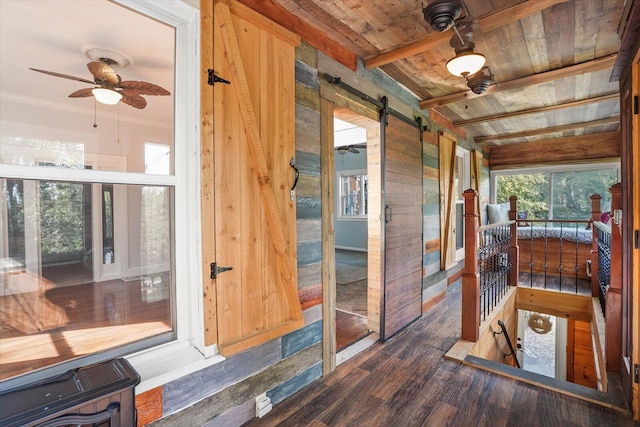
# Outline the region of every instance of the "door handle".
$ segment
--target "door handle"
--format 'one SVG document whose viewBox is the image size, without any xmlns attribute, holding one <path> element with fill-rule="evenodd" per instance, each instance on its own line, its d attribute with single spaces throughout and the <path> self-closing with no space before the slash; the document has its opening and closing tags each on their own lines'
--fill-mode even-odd
<svg viewBox="0 0 640 427">
<path fill-rule="evenodd" d="M 294 199 L 295 193 L 295 189 L 297 185 L 299 177 L 299 170 L 296 166 L 295 158 L 293 157 L 292 157 L 289 164 L 294 171 L 294 181 L 292 186 L 290 190 L 290 200 L 293 201 Z"/>
</svg>

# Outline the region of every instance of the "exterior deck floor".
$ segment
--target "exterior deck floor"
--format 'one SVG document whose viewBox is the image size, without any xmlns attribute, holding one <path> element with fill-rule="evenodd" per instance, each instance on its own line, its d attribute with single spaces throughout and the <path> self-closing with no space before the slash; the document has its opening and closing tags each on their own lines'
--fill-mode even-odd
<svg viewBox="0 0 640 427">
<path fill-rule="evenodd" d="M 342 364 L 332 373 L 313 382 L 278 405 L 261 419 L 254 419 L 245 425 L 278 426 L 504 426 L 637 426 L 630 415 L 552 391 L 446 359 L 444 355 L 460 337 L 460 286 L 453 285 L 444 301 L 431 309 L 421 318 L 387 341 L 373 346 Z"/>
</svg>

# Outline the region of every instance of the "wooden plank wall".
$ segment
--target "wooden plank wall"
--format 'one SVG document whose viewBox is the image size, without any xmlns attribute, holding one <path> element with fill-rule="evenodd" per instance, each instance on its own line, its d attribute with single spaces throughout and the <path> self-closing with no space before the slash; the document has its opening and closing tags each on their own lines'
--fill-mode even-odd
<svg viewBox="0 0 640 427">
<path fill-rule="evenodd" d="M 255 397 L 265 391 L 275 405 L 322 375 L 322 279 L 320 177 L 320 137 L 319 82 L 317 74 L 317 51 L 303 43 L 296 49 L 296 110 L 295 114 L 296 164 L 301 173 L 296 190 L 297 265 L 299 294 L 306 326 L 289 334 L 230 357 L 223 361 L 150 390 L 142 396 L 137 406 L 140 420 L 145 424 L 152 422 L 154 426 L 241 425 L 255 416 Z"/>
<path fill-rule="evenodd" d="M 240 425 L 254 416 L 256 396 L 264 391 L 276 404 L 322 375 L 322 268 L 320 136 L 319 68 L 342 78 L 346 83 L 363 89 L 375 96 L 393 89 L 385 77 L 373 70 L 359 70 L 359 74 L 351 73 L 303 41 L 296 49 L 295 157 L 300 176 L 296 191 L 297 272 L 300 301 L 304 311 L 305 327 L 288 335 L 247 350 L 224 361 L 151 390 L 145 402 L 151 402 L 137 409 L 145 421 L 155 420 L 155 426 L 225 425 Z M 458 283 L 460 265 L 448 271 L 440 271 L 438 184 L 438 154 L 437 135 L 439 130 L 461 133 L 451 124 L 432 111 L 432 117 L 424 122 L 430 130 L 423 133 L 424 141 L 422 148 L 422 208 L 421 225 L 423 241 L 422 274 L 422 311 L 443 300 L 448 286 Z M 417 114 L 417 102 L 399 91 L 396 98 L 390 94 L 390 106 L 410 117 Z M 469 148 L 464 135 L 457 135 L 459 143 Z M 483 184 L 488 181 L 488 171 L 483 168 Z M 160 398 L 162 409 L 157 410 Z M 172 414 L 161 419 L 162 414 Z"/>
<path fill-rule="evenodd" d="M 439 147 L 438 138 L 439 132 L 444 131 L 457 136 L 457 144 L 469 150 L 480 149 L 477 145 L 467 140 L 466 133 L 437 112 L 432 110 L 429 117 L 425 122 L 429 130 L 423 133 L 423 150 L 422 154 L 423 166 L 423 279 L 422 308 L 424 312 L 443 299 L 449 286 L 459 283 L 463 266 L 462 262 L 447 270 L 440 270 L 441 249 L 440 244 L 439 170 Z M 489 202 L 490 192 L 489 166 L 488 159 L 484 157 L 481 169 L 480 196 L 481 205 Z"/>
<path fill-rule="evenodd" d="M 491 315 L 491 320 L 484 330 L 480 332 L 480 336 L 476 344 L 473 348 L 471 354 L 478 357 L 500 363 L 515 366 L 514 356 L 504 357 L 505 354 L 510 354 L 510 350 L 503 334 L 494 335 L 494 332 L 500 332 L 501 329 L 497 322 L 501 320 L 503 321 L 513 345 L 516 346 L 517 333 L 518 313 L 515 307 L 516 297 L 516 292 L 512 292 L 510 296 L 505 298 Z"/>
</svg>

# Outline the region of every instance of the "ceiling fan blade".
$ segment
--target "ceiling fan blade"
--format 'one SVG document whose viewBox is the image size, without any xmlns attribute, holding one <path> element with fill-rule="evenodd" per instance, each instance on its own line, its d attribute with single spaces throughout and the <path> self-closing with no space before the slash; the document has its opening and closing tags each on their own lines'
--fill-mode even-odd
<svg viewBox="0 0 640 427">
<path fill-rule="evenodd" d="M 57 77 L 78 81 L 86 83 L 93 85 L 95 84 L 95 82 L 82 78 L 65 74 L 49 71 L 38 69 L 32 68 L 28 68 L 31 70 L 42 73 L 50 75 Z"/>
<path fill-rule="evenodd" d="M 167 90 L 157 85 L 148 82 L 140 81 L 122 81 L 118 86 L 124 89 L 134 90 L 141 95 L 158 95 L 165 96 L 171 94 Z"/>
<path fill-rule="evenodd" d="M 359 150 L 355 148 L 353 147 L 355 146 L 348 146 L 347 149 L 349 152 L 357 154 L 359 153 Z"/>
<path fill-rule="evenodd" d="M 143 109 L 147 106 L 147 101 L 139 95 L 135 90 L 125 89 L 117 92 L 123 95 L 122 102 L 123 102 L 135 108 Z"/>
<path fill-rule="evenodd" d="M 87 64 L 88 69 L 91 73 L 96 79 L 106 81 L 114 85 L 118 84 L 120 82 L 120 78 L 110 65 L 103 62 L 95 61 Z"/>
<path fill-rule="evenodd" d="M 86 89 L 81 89 L 70 94 L 69 97 L 72 98 L 88 97 L 93 95 L 92 92 L 93 88 L 84 88 Z"/>
</svg>

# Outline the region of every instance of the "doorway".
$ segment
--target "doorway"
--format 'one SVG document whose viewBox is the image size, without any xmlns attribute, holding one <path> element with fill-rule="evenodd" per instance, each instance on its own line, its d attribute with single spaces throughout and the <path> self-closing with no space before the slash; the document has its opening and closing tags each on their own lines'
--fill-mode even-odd
<svg viewBox="0 0 640 427">
<path fill-rule="evenodd" d="M 370 314 L 375 315 L 376 310 L 370 310 L 370 287 L 380 286 L 374 277 L 369 277 L 369 263 L 371 254 L 369 250 L 369 219 L 373 213 L 369 199 L 371 192 L 370 178 L 375 182 L 376 178 L 370 176 L 368 165 L 370 161 L 369 149 L 379 146 L 379 122 L 347 109 L 334 109 L 333 134 L 334 158 L 335 166 L 334 191 L 335 208 L 334 213 L 335 243 L 335 304 L 337 365 L 377 340 L 377 335 L 370 336 L 375 330 L 375 324 L 370 321 Z"/>
</svg>

